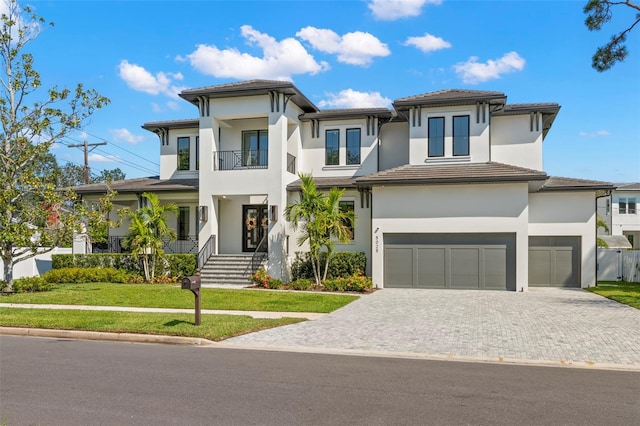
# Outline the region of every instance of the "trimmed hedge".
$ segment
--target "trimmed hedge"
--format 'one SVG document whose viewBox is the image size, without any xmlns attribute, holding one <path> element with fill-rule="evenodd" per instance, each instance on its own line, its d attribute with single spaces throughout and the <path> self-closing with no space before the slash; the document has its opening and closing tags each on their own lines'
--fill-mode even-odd
<svg viewBox="0 0 640 426">
<path fill-rule="evenodd" d="M 53 270 L 65 268 L 115 268 L 142 275 L 143 271 L 141 260 L 129 254 L 95 253 L 97 254 L 84 254 L 80 255 L 66 254 L 56 254 L 52 255 L 52 266 Z M 164 275 L 176 278 L 195 275 L 197 263 L 196 254 L 166 254 L 161 257 L 161 261 L 156 266 L 156 276 Z"/>
<path fill-rule="evenodd" d="M 51 290 L 51 285 L 42 278 L 43 277 L 36 276 L 32 277 L 27 277 L 15 279 L 13 282 L 13 291 L 16 293 L 30 293 L 47 291 Z"/>
<path fill-rule="evenodd" d="M 67 268 L 53 269 L 45 273 L 42 277 L 46 282 L 58 284 L 65 283 L 109 282 L 110 283 L 131 283 L 142 282 L 142 278 L 136 273 L 132 273 L 121 269 L 97 267 L 90 267 L 86 268 L 76 267 Z"/>
<path fill-rule="evenodd" d="M 342 278 L 350 277 L 358 273 L 363 274 L 366 270 L 366 257 L 364 252 L 334 252 L 330 260 L 327 275 L 327 279 Z M 296 252 L 296 257 L 292 264 L 291 269 L 292 280 L 305 279 L 309 279 L 313 280 L 314 276 L 309 253 Z M 324 264 L 326 257 L 326 253 L 321 253 L 321 262 Z"/>
</svg>

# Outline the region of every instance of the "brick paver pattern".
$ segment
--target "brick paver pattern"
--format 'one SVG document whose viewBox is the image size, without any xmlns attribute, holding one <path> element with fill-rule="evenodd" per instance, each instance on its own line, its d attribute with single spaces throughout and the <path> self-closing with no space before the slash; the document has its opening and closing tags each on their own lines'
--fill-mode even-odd
<svg viewBox="0 0 640 426">
<path fill-rule="evenodd" d="M 316 320 L 258 332 L 229 339 L 228 343 L 275 346 L 401 352 L 446 356 L 452 356 L 597 363 L 640 366 L 640 310 L 618 303 L 580 289 L 546 289 L 532 289 L 524 293 L 489 291 L 398 289 L 386 289 L 367 295 L 339 310 Z"/>
</svg>

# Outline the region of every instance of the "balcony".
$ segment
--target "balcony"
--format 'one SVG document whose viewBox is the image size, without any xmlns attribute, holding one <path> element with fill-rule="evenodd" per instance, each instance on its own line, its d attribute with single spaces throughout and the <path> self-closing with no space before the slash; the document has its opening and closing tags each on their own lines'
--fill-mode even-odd
<svg viewBox="0 0 640 426">
<path fill-rule="evenodd" d="M 226 151 L 221 151 L 213 152 L 213 164 L 214 170 L 234 170 L 257 169 L 264 169 L 268 168 L 268 149 L 263 149 L 259 150 L 248 150 Z"/>
</svg>

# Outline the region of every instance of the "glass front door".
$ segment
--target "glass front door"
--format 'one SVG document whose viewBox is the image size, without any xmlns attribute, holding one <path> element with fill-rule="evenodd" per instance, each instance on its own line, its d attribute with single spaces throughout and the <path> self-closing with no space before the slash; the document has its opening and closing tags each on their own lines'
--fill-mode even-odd
<svg viewBox="0 0 640 426">
<path fill-rule="evenodd" d="M 267 238 L 262 240 L 268 231 L 268 205 L 243 205 L 243 252 L 252 252 L 256 251 L 265 252 L 267 251 Z"/>
</svg>

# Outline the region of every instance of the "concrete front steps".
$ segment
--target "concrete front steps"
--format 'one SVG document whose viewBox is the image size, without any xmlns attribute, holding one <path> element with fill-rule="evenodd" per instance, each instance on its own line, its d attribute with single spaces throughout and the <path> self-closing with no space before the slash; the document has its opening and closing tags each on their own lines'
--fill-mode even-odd
<svg viewBox="0 0 640 426">
<path fill-rule="evenodd" d="M 252 273 L 252 260 L 253 254 L 223 254 L 219 255 L 212 255 L 201 270 L 200 272 L 202 287 L 227 287 L 240 288 L 252 285 L 249 278 Z M 266 260 L 266 253 L 257 254 L 256 269 L 263 265 Z"/>
</svg>

